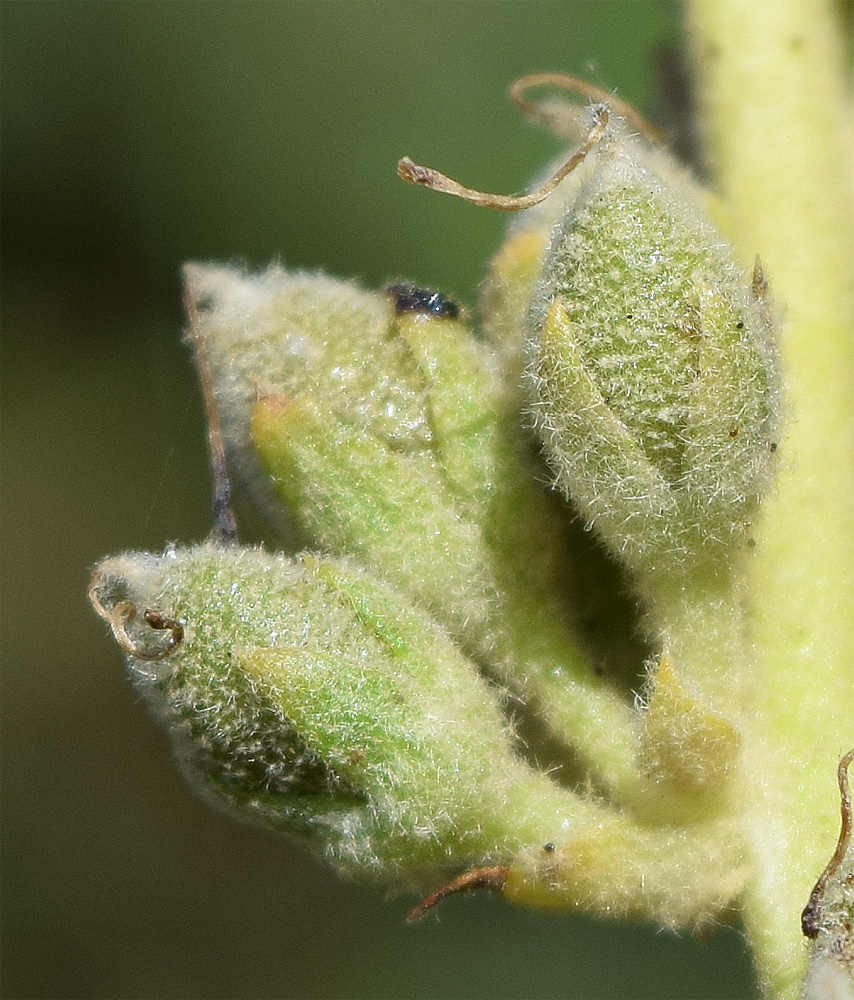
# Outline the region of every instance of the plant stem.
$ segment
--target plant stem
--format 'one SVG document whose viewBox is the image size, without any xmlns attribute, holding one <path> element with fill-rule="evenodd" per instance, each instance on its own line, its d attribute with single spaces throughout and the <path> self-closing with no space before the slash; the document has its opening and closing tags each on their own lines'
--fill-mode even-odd
<svg viewBox="0 0 854 1000">
<path fill-rule="evenodd" d="M 780 446 L 781 464 L 777 490 L 766 502 L 750 579 L 751 624 L 757 669 L 758 711 L 748 737 L 747 760 L 753 783 L 748 824 L 757 873 L 745 899 L 745 919 L 763 986 L 773 996 L 797 996 L 805 955 L 798 917 L 815 878 L 832 850 L 837 820 L 832 778 L 836 762 L 854 741 L 854 343 L 854 290 L 850 263 L 853 242 L 850 105 L 845 90 L 845 49 L 831 0 L 687 0 L 687 19 L 710 165 L 733 217 L 735 239 L 746 260 L 759 253 L 783 318 L 781 346 L 786 374 L 788 420 Z"/>
<path fill-rule="evenodd" d="M 752 686 L 747 681 L 745 665 L 749 658 L 745 637 L 743 593 L 732 573 L 718 566 L 706 564 L 686 573 L 657 574 L 645 581 L 643 591 L 648 601 L 650 624 L 659 631 L 662 650 L 670 657 L 683 679 L 707 699 L 709 709 L 719 711 L 736 720 L 746 707 L 746 699 L 752 696 Z"/>
</svg>

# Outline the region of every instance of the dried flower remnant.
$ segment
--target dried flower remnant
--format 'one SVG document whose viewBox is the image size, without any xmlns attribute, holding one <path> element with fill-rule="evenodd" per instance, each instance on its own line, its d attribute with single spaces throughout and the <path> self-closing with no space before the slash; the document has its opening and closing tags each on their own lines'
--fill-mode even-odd
<svg viewBox="0 0 854 1000">
<path fill-rule="evenodd" d="M 801 919 L 803 933 L 811 941 L 809 963 L 804 985 L 804 1000 L 821 1000 L 826 997 L 844 1000 L 854 995 L 854 849 L 852 845 L 852 806 L 848 775 L 849 768 L 854 760 L 854 747 L 839 762 L 837 776 L 840 795 L 841 819 L 839 836 L 833 855 L 817 881 Z"/>
</svg>

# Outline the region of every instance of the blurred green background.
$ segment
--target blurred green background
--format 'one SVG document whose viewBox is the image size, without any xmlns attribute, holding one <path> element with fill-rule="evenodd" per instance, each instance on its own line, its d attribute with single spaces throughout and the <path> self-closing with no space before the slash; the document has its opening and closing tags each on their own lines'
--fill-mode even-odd
<svg viewBox="0 0 854 1000">
<path fill-rule="evenodd" d="M 388 899 L 377 888 L 342 883 L 284 839 L 234 825 L 195 801 L 176 774 L 164 734 L 153 725 L 124 679 L 119 652 L 84 600 L 90 566 L 102 554 L 201 539 L 210 527 L 202 413 L 187 352 L 180 342 L 179 264 L 188 259 L 270 260 L 360 277 L 369 287 L 402 276 L 472 301 L 505 222 L 497 215 L 407 187 L 395 180 L 394 163 L 404 152 L 487 189 L 517 191 L 558 147 L 548 136 L 522 123 L 504 96 L 509 82 L 523 72 L 548 69 L 577 72 L 654 112 L 655 68 L 664 49 L 678 46 L 678 9 L 657 0 L 569 2 L 56 2 L 3 0 L 2 19 L 3 428 L 2 679 L 2 989 L 4 997 L 354 997 L 753 997 L 750 962 L 737 930 L 719 929 L 702 942 L 649 927 L 611 926 L 568 915 L 524 912 L 493 898 L 460 897 L 418 927 L 402 923 L 412 899 Z"/>
</svg>

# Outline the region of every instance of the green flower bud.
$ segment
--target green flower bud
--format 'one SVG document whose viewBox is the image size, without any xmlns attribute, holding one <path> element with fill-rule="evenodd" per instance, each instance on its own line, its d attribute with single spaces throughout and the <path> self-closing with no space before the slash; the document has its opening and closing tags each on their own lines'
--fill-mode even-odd
<svg viewBox="0 0 854 1000">
<path fill-rule="evenodd" d="M 456 865 L 510 857 L 524 844 L 553 838 L 590 810 L 516 758 L 496 694 L 431 620 L 351 564 L 308 556 L 291 559 L 262 550 L 210 544 L 158 554 L 128 554 L 106 560 L 96 569 L 90 594 L 97 611 L 107 619 L 126 654 L 133 681 L 171 733 L 178 757 L 193 785 L 207 798 L 241 816 L 301 834 L 338 866 L 406 881 Z"/>
<path fill-rule="evenodd" d="M 189 265 L 186 269 L 189 299 L 200 304 L 198 331 L 209 359 L 231 467 L 280 533 L 296 537 L 299 543 L 331 552 L 358 556 L 443 619 L 471 650 L 489 644 L 483 626 L 494 598 L 480 531 L 472 512 L 490 493 L 489 467 L 497 391 L 484 351 L 455 318 L 396 309 L 397 294 L 368 293 L 353 284 L 314 275 L 288 274 L 275 266 L 254 276 L 226 267 Z"/>
<path fill-rule="evenodd" d="M 567 195 L 547 248 L 529 316 L 531 408 L 557 482 L 611 547 L 637 571 L 683 568 L 693 561 L 731 552 L 746 540 L 746 530 L 771 479 L 779 405 L 779 379 L 764 281 L 757 268 L 752 281 L 743 275 L 724 239 L 704 216 L 705 196 L 665 154 L 626 132 L 624 123 L 614 118 Z"/>
</svg>

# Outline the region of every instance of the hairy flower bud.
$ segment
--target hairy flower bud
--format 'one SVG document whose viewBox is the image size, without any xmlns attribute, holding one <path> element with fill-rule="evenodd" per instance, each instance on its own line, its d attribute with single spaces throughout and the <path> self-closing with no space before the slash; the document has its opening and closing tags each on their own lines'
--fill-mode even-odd
<svg viewBox="0 0 854 1000">
<path fill-rule="evenodd" d="M 279 533 L 310 547 L 361 558 L 446 621 L 473 648 L 485 646 L 484 622 L 495 599 L 476 510 L 489 497 L 498 388 L 486 354 L 455 316 L 410 308 L 413 291 L 366 292 L 353 284 L 318 275 L 290 274 L 275 265 L 256 275 L 224 266 L 187 266 L 188 298 L 199 306 L 197 331 L 210 363 L 231 467 Z"/>
<path fill-rule="evenodd" d="M 433 622 L 350 563 L 308 556 L 292 559 L 260 550 L 210 544 L 158 554 L 128 554 L 105 560 L 95 571 L 90 596 L 127 655 L 129 670 L 139 690 L 170 731 L 177 754 L 191 783 L 207 798 L 244 817 L 301 834 L 339 865 L 404 881 L 457 864 L 512 856 L 523 844 L 556 837 L 578 810 L 573 798 L 516 758 L 497 695 Z"/>
<path fill-rule="evenodd" d="M 779 407 L 777 366 L 764 280 L 758 265 L 752 280 L 743 275 L 725 241 L 704 216 L 704 194 L 662 153 L 627 133 L 624 123 L 612 117 L 612 125 L 565 196 L 546 251 L 529 316 L 530 358 L 528 370 L 533 399 L 532 410 L 558 485 L 567 493 L 611 548 L 637 570 L 681 567 L 694 560 L 729 552 L 746 540 L 746 529 L 770 480 Z"/>
</svg>

